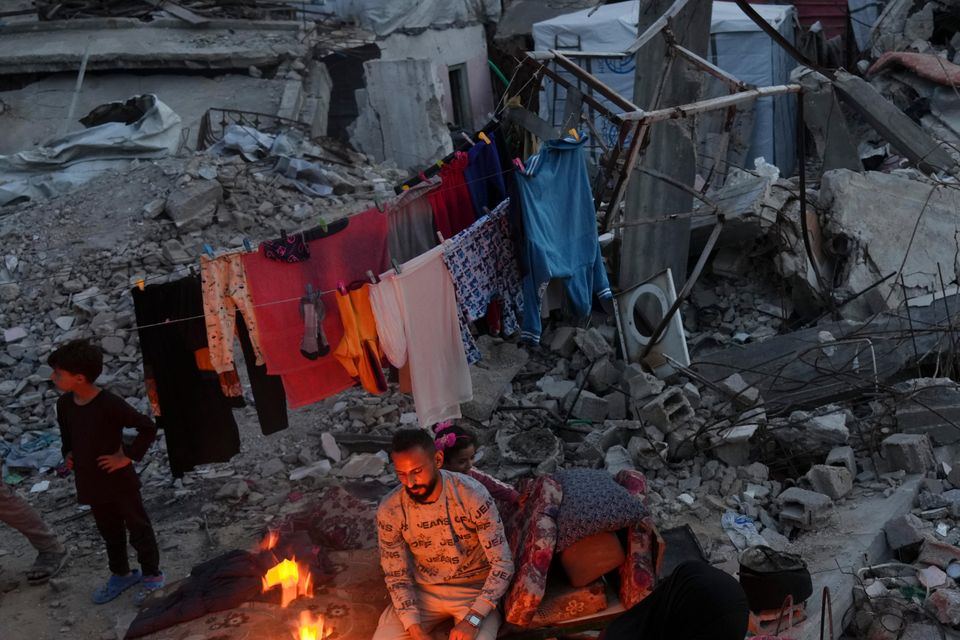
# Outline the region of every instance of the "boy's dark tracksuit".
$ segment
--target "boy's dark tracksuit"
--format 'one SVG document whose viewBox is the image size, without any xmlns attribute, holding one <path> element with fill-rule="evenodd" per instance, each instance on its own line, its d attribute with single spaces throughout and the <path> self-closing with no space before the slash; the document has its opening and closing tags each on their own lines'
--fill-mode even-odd
<svg viewBox="0 0 960 640">
<path fill-rule="evenodd" d="M 58 398 L 57 411 L 64 457 L 72 452 L 78 503 L 90 505 L 98 529 L 106 544 L 110 571 L 117 575 L 126 575 L 130 570 L 127 552 L 127 530 L 145 576 L 159 575 L 159 552 L 152 525 L 143 505 L 140 493 L 140 482 L 132 463 L 111 473 L 100 469 L 97 458 L 118 452 L 123 444 L 123 428 L 135 428 L 138 433 L 132 445 L 124 448 L 125 454 L 133 460 L 140 461 L 155 438 L 156 427 L 150 418 L 139 413 L 120 397 L 106 390 L 101 390 L 95 398 L 86 405 L 77 405 L 71 392 Z"/>
</svg>

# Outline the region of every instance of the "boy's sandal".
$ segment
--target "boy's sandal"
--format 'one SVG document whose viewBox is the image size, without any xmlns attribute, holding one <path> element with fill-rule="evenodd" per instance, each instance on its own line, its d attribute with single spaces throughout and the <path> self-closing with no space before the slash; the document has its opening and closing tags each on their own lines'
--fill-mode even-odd
<svg viewBox="0 0 960 640">
<path fill-rule="evenodd" d="M 43 552 L 39 553 L 33 565 L 27 572 L 27 580 L 30 585 L 40 585 L 59 574 L 69 558 L 69 552 L 65 550 L 62 552 Z"/>
<path fill-rule="evenodd" d="M 139 570 L 134 570 L 128 576 L 124 577 L 113 575 L 109 578 L 106 584 L 95 592 L 93 596 L 93 602 L 96 604 L 104 604 L 115 599 L 125 591 L 139 582 L 142 578 L 141 574 Z"/>
</svg>

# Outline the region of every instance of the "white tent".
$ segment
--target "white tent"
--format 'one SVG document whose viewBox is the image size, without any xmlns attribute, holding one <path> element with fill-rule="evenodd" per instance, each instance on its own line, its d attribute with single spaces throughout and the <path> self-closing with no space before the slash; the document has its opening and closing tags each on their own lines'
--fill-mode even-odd
<svg viewBox="0 0 960 640">
<path fill-rule="evenodd" d="M 794 64 L 787 54 L 778 46 L 732 2 L 713 2 L 710 45 L 708 59 L 716 65 L 747 83 L 763 86 L 787 83 Z M 602 5 L 596 9 L 579 11 L 534 24 L 533 35 L 536 50 L 567 49 L 586 51 L 617 52 L 626 50 L 637 38 L 638 0 Z M 761 156 L 778 166 L 784 175 L 790 175 L 795 165 L 796 143 L 796 95 L 758 99 L 755 106 L 752 137 L 746 165 L 752 167 L 754 158 Z M 579 63 L 609 86 L 628 98 L 633 98 L 635 60 L 631 58 L 578 59 Z M 795 42 L 796 12 L 791 5 L 753 5 L 757 12 L 791 42 Z M 563 116 L 563 90 L 544 80 L 539 115 L 557 125 Z M 616 129 L 597 119 L 598 130 L 611 143 L 615 141 Z M 711 95 L 719 95 L 722 89 L 714 84 L 709 89 Z"/>
</svg>

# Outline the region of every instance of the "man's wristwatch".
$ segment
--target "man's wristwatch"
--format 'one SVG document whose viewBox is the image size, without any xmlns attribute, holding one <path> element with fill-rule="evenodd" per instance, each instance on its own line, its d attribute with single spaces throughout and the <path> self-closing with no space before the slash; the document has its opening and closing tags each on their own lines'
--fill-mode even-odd
<svg viewBox="0 0 960 640">
<path fill-rule="evenodd" d="M 467 623 L 476 628 L 479 628 L 483 621 L 483 617 L 471 611 L 464 619 Z"/>
</svg>

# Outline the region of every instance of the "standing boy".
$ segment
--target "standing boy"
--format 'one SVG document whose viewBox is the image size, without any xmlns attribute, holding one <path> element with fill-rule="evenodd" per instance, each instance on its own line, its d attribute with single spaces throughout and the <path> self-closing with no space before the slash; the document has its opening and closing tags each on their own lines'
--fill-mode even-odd
<svg viewBox="0 0 960 640">
<path fill-rule="evenodd" d="M 96 525 L 105 542 L 111 576 L 105 585 L 94 593 L 93 600 L 97 605 L 109 602 L 142 580 L 142 590 L 136 599 L 141 600 L 151 591 L 163 587 L 164 579 L 159 567 L 159 552 L 152 525 L 142 503 L 139 480 L 131 460 L 141 460 L 156 435 L 156 427 L 151 419 L 135 410 L 122 398 L 94 384 L 104 368 L 101 349 L 84 340 L 74 340 L 53 352 L 47 360 L 53 371 L 51 378 L 57 388 L 65 393 L 57 401 L 57 414 L 61 432 L 62 450 L 67 466 L 74 470 L 78 503 L 90 505 Z M 127 531 L 143 572 L 130 570 L 127 552 Z M 122 432 L 125 427 L 135 428 L 138 433 L 132 445 L 124 449 Z"/>
</svg>

